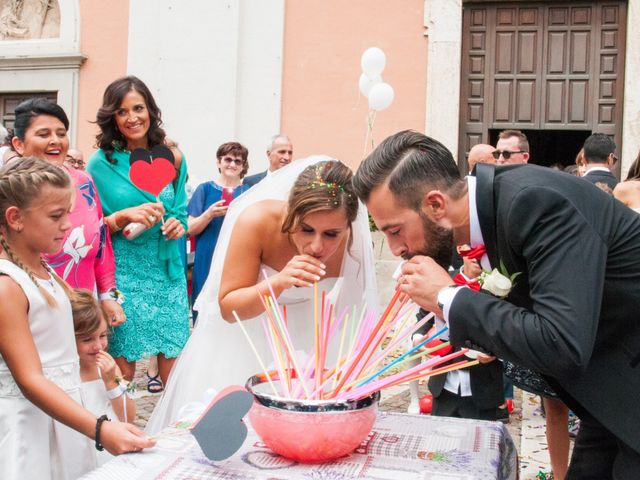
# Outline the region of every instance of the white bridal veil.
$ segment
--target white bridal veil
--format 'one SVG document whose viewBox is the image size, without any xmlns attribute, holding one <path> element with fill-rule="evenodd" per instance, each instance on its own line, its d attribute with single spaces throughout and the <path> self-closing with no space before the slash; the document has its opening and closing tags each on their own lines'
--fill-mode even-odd
<svg viewBox="0 0 640 480">
<path fill-rule="evenodd" d="M 171 372 L 167 387 L 146 427 L 147 433 L 154 434 L 169 424 L 176 421 L 179 410 L 189 402 L 202 401 L 207 389 L 212 388 L 219 390 L 230 384 L 243 385 L 249 377 L 261 370 L 238 325 L 226 322 L 220 315 L 218 301 L 218 292 L 224 262 L 232 231 L 239 215 L 257 202 L 268 199 L 287 200 L 290 189 L 300 173 L 308 166 L 332 158 L 321 156 L 315 156 L 296 161 L 270 175 L 233 201 L 228 210 L 221 230 L 208 277 L 194 307 L 198 312 L 197 325 Z M 331 294 L 336 303 L 336 312 L 356 304 L 359 309 L 365 301 L 368 308 L 377 308 L 374 259 L 366 209 L 360 203 L 357 218 L 353 224 L 353 242 L 343 260 L 341 275 Z M 296 299 L 286 308 L 290 331 L 294 345 L 303 346 L 313 335 L 312 321 L 313 317 L 312 289 L 296 289 Z M 268 364 L 271 358 L 259 317 L 242 321 L 264 361 Z M 287 303 L 287 290 L 279 299 L 279 303 Z M 306 298 L 300 298 L 301 293 L 307 293 Z"/>
</svg>

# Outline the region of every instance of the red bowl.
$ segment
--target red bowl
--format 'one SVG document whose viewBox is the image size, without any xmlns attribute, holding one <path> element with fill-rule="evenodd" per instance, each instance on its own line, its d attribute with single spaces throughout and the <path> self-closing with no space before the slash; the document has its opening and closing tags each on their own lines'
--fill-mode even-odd
<svg viewBox="0 0 640 480">
<path fill-rule="evenodd" d="M 351 453 L 366 439 L 374 424 L 378 410 L 379 392 L 356 401 L 306 400 L 295 400 L 273 396 L 267 393 L 257 377 L 252 377 L 247 383 L 247 388 L 254 396 L 254 404 L 249 413 L 250 423 L 262 440 L 270 449 L 284 457 L 303 463 L 320 463 L 336 459 Z"/>
</svg>

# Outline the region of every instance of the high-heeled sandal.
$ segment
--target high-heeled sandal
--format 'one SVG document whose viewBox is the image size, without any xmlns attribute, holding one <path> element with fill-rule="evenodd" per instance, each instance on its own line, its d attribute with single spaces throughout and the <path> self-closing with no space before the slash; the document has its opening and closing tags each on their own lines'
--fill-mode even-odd
<svg viewBox="0 0 640 480">
<path fill-rule="evenodd" d="M 159 393 L 163 391 L 164 387 L 159 377 L 159 373 L 152 377 L 147 372 L 145 374 L 148 380 L 147 385 L 147 389 L 149 393 Z"/>
</svg>

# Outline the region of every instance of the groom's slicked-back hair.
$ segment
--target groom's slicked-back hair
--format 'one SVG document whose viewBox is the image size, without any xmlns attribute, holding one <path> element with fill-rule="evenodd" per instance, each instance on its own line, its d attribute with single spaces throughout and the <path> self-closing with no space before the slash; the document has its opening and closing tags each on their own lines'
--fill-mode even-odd
<svg viewBox="0 0 640 480">
<path fill-rule="evenodd" d="M 386 182 L 389 189 L 400 202 L 415 210 L 420 210 L 424 194 L 427 188 L 448 192 L 453 198 L 457 198 L 459 193 L 463 193 L 460 174 L 450 151 L 438 141 L 415 131 L 406 130 L 397 133 L 387 138 L 363 161 L 353 178 L 353 186 L 356 194 L 366 203 L 372 191 Z"/>
</svg>

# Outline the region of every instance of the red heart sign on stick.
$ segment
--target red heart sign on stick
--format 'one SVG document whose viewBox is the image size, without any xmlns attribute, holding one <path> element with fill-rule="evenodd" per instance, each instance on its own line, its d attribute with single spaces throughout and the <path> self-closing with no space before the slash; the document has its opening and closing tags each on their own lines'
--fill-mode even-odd
<svg viewBox="0 0 640 480">
<path fill-rule="evenodd" d="M 139 188 L 157 197 L 162 190 L 175 178 L 176 174 L 173 155 L 169 149 L 165 147 L 154 147 L 151 152 L 144 149 L 137 149 L 132 152 L 130 160 L 131 164 L 130 167 L 129 176 L 132 183 Z"/>
</svg>

